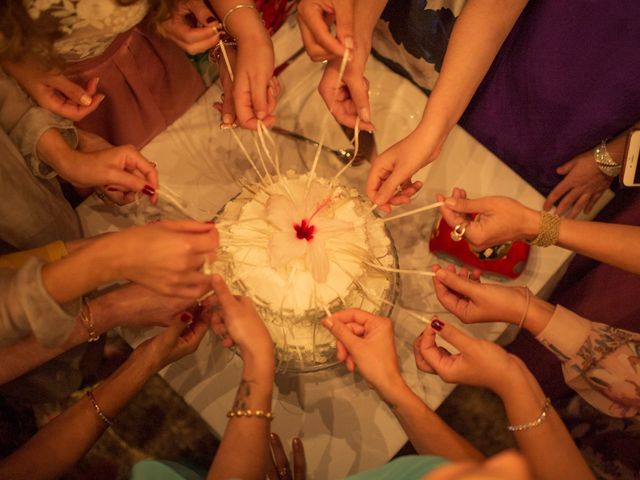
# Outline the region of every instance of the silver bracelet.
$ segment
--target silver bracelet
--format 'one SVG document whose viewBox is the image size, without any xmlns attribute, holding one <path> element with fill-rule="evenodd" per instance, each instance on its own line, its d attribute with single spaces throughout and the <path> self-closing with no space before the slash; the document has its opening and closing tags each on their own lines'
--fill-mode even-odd
<svg viewBox="0 0 640 480">
<path fill-rule="evenodd" d="M 106 416 L 102 411 L 97 402 L 95 399 L 93 392 L 90 390 L 86 392 L 86 395 L 90 400 L 93 405 L 94 409 L 101 420 L 109 427 L 113 426 L 113 421 Z"/>
<path fill-rule="evenodd" d="M 226 12 L 221 22 L 224 29 L 227 33 L 230 33 L 227 27 L 227 23 L 226 23 L 230 15 L 234 12 L 240 9 L 245 8 L 249 8 L 255 10 L 257 14 L 258 13 L 257 9 L 255 5 L 251 3 L 252 4 L 246 3 L 248 4 L 239 4 L 232 7 Z"/>
<path fill-rule="evenodd" d="M 517 425 L 508 425 L 507 430 L 511 432 L 515 432 L 527 430 L 534 428 L 542 424 L 546 419 L 548 410 L 551 404 L 550 398 L 546 397 L 542 412 L 534 421 L 528 423 Z"/>
<path fill-rule="evenodd" d="M 621 165 L 614 161 L 608 151 L 606 147 L 606 141 L 603 141 L 602 143 L 593 149 L 593 153 L 596 164 L 600 171 L 606 175 L 610 177 L 614 177 L 620 174 L 621 169 Z"/>
</svg>

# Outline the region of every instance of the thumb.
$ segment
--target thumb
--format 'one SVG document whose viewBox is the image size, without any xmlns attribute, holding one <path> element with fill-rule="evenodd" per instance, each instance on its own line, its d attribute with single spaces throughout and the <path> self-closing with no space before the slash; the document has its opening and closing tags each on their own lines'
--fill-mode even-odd
<svg viewBox="0 0 640 480">
<path fill-rule="evenodd" d="M 53 77 L 49 83 L 52 87 L 58 90 L 68 98 L 79 105 L 88 106 L 92 104 L 92 97 L 80 86 L 70 80 L 65 76 L 61 74 Z"/>
<path fill-rule="evenodd" d="M 486 199 L 476 199 L 456 198 L 452 197 L 445 200 L 445 205 L 452 210 L 459 213 L 483 213 L 489 209 Z"/>
<path fill-rule="evenodd" d="M 144 180 L 138 176 L 132 173 L 123 170 L 115 169 L 110 172 L 109 178 L 109 184 L 113 184 L 118 185 L 124 187 L 128 190 L 134 192 L 138 192 L 142 191 L 146 184 Z"/>
<path fill-rule="evenodd" d="M 188 312 L 181 312 L 172 319 L 166 329 L 158 335 L 163 339 L 163 341 L 172 346 L 180 336 L 184 330 L 189 324 L 193 320 L 193 316 Z"/>
<path fill-rule="evenodd" d="M 233 294 L 232 294 L 223 278 L 218 274 L 214 274 L 212 277 L 212 286 L 217 296 L 220 303 L 225 311 L 229 308 L 234 307 L 237 302 Z"/>
<path fill-rule="evenodd" d="M 455 273 L 441 267 L 435 274 L 435 277 L 448 288 L 468 298 L 473 301 L 473 297 L 477 296 L 478 292 L 483 286 L 477 282 L 475 282 L 461 277 Z"/>
<path fill-rule="evenodd" d="M 462 353 L 464 353 L 469 350 L 475 340 L 475 339 L 464 333 L 460 330 L 450 324 L 446 324 L 438 319 L 434 319 L 431 324 L 431 328 L 436 331 L 438 335 L 449 343 Z"/>
<path fill-rule="evenodd" d="M 355 347 L 360 339 L 342 322 L 331 317 L 325 317 L 322 321 L 322 325 L 329 330 L 336 339 L 343 343 L 350 354 Z"/>
<path fill-rule="evenodd" d="M 400 165 L 396 165 L 396 167 L 388 178 L 382 182 L 378 192 L 374 198 L 374 202 L 378 205 L 384 205 L 388 203 L 395 193 L 398 187 L 405 181 L 411 177 L 411 173 L 404 171 Z"/>
<path fill-rule="evenodd" d="M 212 223 L 206 223 L 200 222 L 193 220 L 165 220 L 158 223 L 164 228 L 171 231 L 181 233 L 206 233 L 212 230 L 216 226 Z"/>
</svg>

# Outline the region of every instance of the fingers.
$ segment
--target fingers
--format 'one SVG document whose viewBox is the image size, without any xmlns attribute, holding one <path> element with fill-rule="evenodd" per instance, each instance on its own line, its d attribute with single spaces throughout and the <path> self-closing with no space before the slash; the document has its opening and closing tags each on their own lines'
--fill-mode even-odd
<svg viewBox="0 0 640 480">
<path fill-rule="evenodd" d="M 458 198 L 452 197 L 445 200 L 445 206 L 458 213 L 482 213 L 490 209 L 489 200 L 485 198 L 475 199 L 469 199 L 460 197 Z"/>
<path fill-rule="evenodd" d="M 327 317 L 322 320 L 322 325 L 330 331 L 338 341 L 343 344 L 348 354 L 352 351 L 360 340 L 358 336 L 354 334 L 350 328 L 342 322 L 338 320 L 333 320 L 335 315 L 331 317 Z M 348 364 L 346 368 L 350 368 Z"/>
<path fill-rule="evenodd" d="M 91 105 L 93 100 L 91 95 L 87 93 L 84 88 L 68 79 L 65 75 L 56 75 L 50 77 L 49 85 L 61 93 L 75 104 L 87 107 Z M 94 79 L 94 84 L 97 85 L 97 83 Z"/>
<path fill-rule="evenodd" d="M 303 38 L 307 52 L 314 61 L 322 61 L 330 58 L 321 54 L 323 50 L 334 56 L 338 57 L 344 54 L 344 46 L 331 33 L 329 25 L 324 20 L 324 12 L 321 6 L 314 3 L 303 9 L 299 12 L 303 19 L 300 25 L 304 25 L 303 34 Z"/>
<path fill-rule="evenodd" d="M 105 98 L 105 95 L 101 94 L 97 94 L 93 98 L 89 106 L 85 106 L 79 105 L 65 98 L 60 97 L 50 102 L 40 102 L 42 106 L 63 117 L 76 122 L 80 121 L 98 108 Z"/>
<path fill-rule="evenodd" d="M 154 225 L 176 232 L 191 233 L 204 233 L 209 232 L 216 228 L 214 223 L 200 222 L 193 220 L 165 220 L 155 223 Z"/>
<path fill-rule="evenodd" d="M 566 178 L 556 185 L 553 189 L 548 196 L 543 205 L 543 209 L 548 212 L 556 203 L 564 195 L 572 188 Z"/>
<path fill-rule="evenodd" d="M 434 316 L 430 328 L 445 340 L 462 353 L 468 352 L 476 340 L 450 324 L 446 324 Z M 435 365 L 429 361 L 429 360 L 425 354 L 424 350 L 422 350 L 425 357 L 432 367 Z M 443 357 L 443 352 L 439 350 L 439 357 Z M 425 337 L 422 342 L 429 341 Z M 426 337 L 426 334 L 422 336 Z"/>
<path fill-rule="evenodd" d="M 571 208 L 572 205 L 577 201 L 580 196 L 582 192 L 582 188 L 573 187 L 569 191 L 562 199 L 556 208 L 556 212 L 558 215 L 562 215 Z"/>
<path fill-rule="evenodd" d="M 293 474 L 294 480 L 306 480 L 306 460 L 304 448 L 302 440 L 298 437 L 294 437 L 292 441 L 293 463 Z"/>
<path fill-rule="evenodd" d="M 278 435 L 274 433 L 270 433 L 270 440 L 273 462 L 279 479 L 284 480 L 292 480 L 292 474 L 287 456 L 285 452 L 281 441 Z"/>
<path fill-rule="evenodd" d="M 592 196 L 594 196 L 597 194 L 583 193 L 574 204 L 570 212 L 566 217 L 573 219 L 580 214 L 590 200 Z"/>
<path fill-rule="evenodd" d="M 214 274 L 211 279 L 212 286 L 218 297 L 220 303 L 225 311 L 230 308 L 234 307 L 239 303 L 229 289 L 226 283 L 222 277 L 218 274 Z"/>
<path fill-rule="evenodd" d="M 454 272 L 442 268 L 437 270 L 434 278 L 438 280 L 448 288 L 465 296 L 471 298 L 477 295 L 482 286 L 478 284 L 478 283 L 467 278 L 464 278 Z"/>
<path fill-rule="evenodd" d="M 363 325 L 369 321 L 375 321 L 381 318 L 371 313 L 355 308 L 352 308 L 341 311 L 332 314 L 331 319 L 345 324 L 354 323 L 361 325 Z"/>
</svg>

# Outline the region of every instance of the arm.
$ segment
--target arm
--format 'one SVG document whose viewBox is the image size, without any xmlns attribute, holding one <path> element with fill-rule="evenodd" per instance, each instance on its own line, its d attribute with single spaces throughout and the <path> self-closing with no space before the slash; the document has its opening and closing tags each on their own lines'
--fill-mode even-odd
<svg viewBox="0 0 640 480">
<path fill-rule="evenodd" d="M 237 298 L 232 295 L 227 286 L 219 275 L 213 275 L 213 286 L 222 308 L 222 315 L 214 316 L 215 332 L 237 345 L 244 365 L 240 384 L 232 409 L 271 412 L 271 404 L 275 365 L 273 343 L 263 321 L 258 315 L 250 299 L 245 297 Z M 208 475 L 210 480 L 222 478 L 264 479 L 269 461 L 269 441 L 270 423 L 268 419 L 256 416 L 250 417 L 243 416 L 230 418 Z"/>
<path fill-rule="evenodd" d="M 439 455 L 452 460 L 482 459 L 482 454 L 447 425 L 420 399 L 412 392 L 400 374 L 395 348 L 392 321 L 387 318 L 382 318 L 356 308 L 336 313 L 324 319 L 323 324 L 337 339 L 338 358 L 343 361 L 351 372 L 357 367 L 362 375 L 376 390 L 382 399 L 389 404 L 417 451 L 421 453 Z"/>
<path fill-rule="evenodd" d="M 445 381 L 485 387 L 494 391 L 504 402 L 510 425 L 522 425 L 534 421 L 541 415 L 545 401 L 545 396 L 533 377 L 521 361 L 493 343 L 473 338 L 435 317 L 413 346 L 418 367 L 426 371 L 437 374 Z M 537 479 L 546 480 L 561 478 L 571 480 L 593 479 L 593 475 L 555 410 L 550 406 L 545 420 L 540 425 L 514 433 L 519 447 L 531 466 Z M 459 350 L 458 354 L 451 354 L 435 343 L 436 334 Z"/>
<path fill-rule="evenodd" d="M 18 480 L 25 479 L 34 480 L 56 478 L 62 475 L 86 453 L 107 428 L 107 424 L 98 416 L 90 399 L 84 396 L 80 401 L 44 426 L 35 436 L 10 456 L 0 461 L 0 477 Z M 142 388 L 147 381 L 164 366 L 195 350 L 207 329 L 207 322 L 197 322 L 190 328 L 178 318 L 174 318 L 170 326 L 164 332 L 140 345 L 120 368 L 94 390 L 94 397 L 104 415 L 112 420 Z"/>
</svg>

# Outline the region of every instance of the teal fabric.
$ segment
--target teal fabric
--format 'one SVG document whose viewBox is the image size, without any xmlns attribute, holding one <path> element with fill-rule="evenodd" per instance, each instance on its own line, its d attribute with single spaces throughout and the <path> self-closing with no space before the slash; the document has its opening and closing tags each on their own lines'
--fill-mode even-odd
<svg viewBox="0 0 640 480">
<path fill-rule="evenodd" d="M 383 466 L 348 477 L 347 480 L 381 480 L 385 479 L 404 480 L 416 480 L 421 478 L 426 474 L 449 462 L 440 457 L 422 455 L 418 456 L 413 455 L 411 456 L 403 456 L 393 460 Z"/>
<path fill-rule="evenodd" d="M 206 472 L 202 475 L 178 463 L 169 461 L 148 460 L 144 460 L 135 464 L 131 472 L 130 480 L 202 480 L 206 477 Z"/>
</svg>

